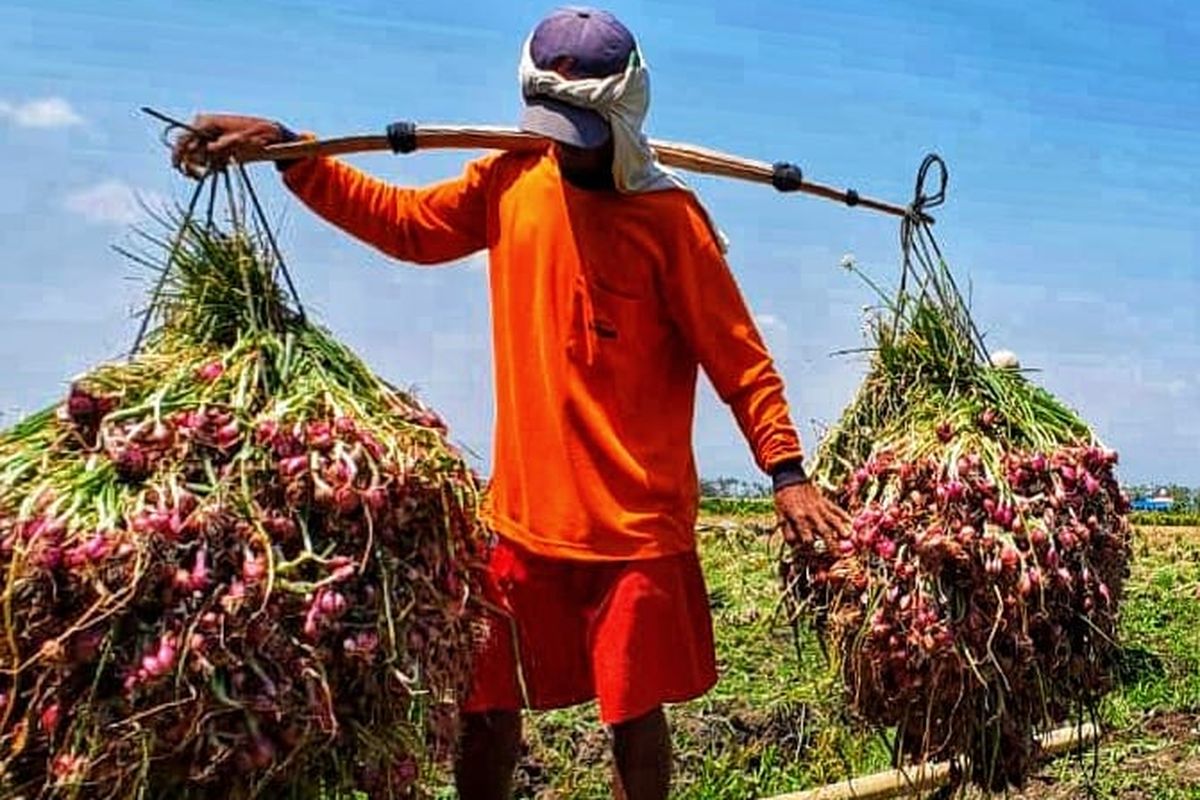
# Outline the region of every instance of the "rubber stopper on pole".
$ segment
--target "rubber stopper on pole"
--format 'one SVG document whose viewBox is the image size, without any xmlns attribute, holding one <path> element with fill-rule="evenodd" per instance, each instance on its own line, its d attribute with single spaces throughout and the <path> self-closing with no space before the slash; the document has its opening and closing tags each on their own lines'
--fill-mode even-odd
<svg viewBox="0 0 1200 800">
<path fill-rule="evenodd" d="M 771 182 L 775 189 L 781 192 L 798 191 L 803 185 L 803 177 L 801 169 L 796 165 L 785 162 L 777 162 L 773 167 Z"/>
<path fill-rule="evenodd" d="M 398 121 L 387 126 L 386 134 L 389 145 L 393 153 L 402 154 L 411 153 L 417 149 L 416 125 L 412 122 L 404 121 Z"/>
</svg>

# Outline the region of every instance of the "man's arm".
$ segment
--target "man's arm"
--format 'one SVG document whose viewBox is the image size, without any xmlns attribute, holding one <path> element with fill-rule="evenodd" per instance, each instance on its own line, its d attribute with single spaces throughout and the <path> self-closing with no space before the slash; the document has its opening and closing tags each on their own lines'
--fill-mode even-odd
<svg viewBox="0 0 1200 800">
<path fill-rule="evenodd" d="M 722 400 L 730 407 L 760 469 L 769 474 L 779 467 L 798 463 L 805 454 L 789 411 L 781 378 L 731 272 L 705 222 L 696 211 L 678 251 L 679 263 L 669 264 L 663 282 L 666 304 L 675 324 Z"/>
<path fill-rule="evenodd" d="M 364 242 L 397 259 L 418 264 L 437 264 L 459 259 L 487 247 L 487 215 L 486 198 L 489 160 L 470 162 L 461 177 L 420 188 L 408 188 L 386 183 L 336 159 L 319 157 L 300 160 L 283 169 L 284 184 L 309 208 L 327 221 Z"/>
<path fill-rule="evenodd" d="M 694 212 L 691 227 L 691 245 L 680 248 L 689 256 L 685 262 L 669 265 L 666 281 L 666 302 L 676 324 L 723 401 L 729 405 L 762 470 L 771 475 L 777 507 L 785 538 L 792 544 L 802 540 L 831 539 L 850 523 L 846 514 L 824 496 L 803 471 L 804 447 L 790 416 L 782 380 L 732 274 L 705 220 Z"/>
<path fill-rule="evenodd" d="M 491 158 L 471 163 L 460 178 L 418 189 L 398 187 L 374 178 L 342 162 L 318 156 L 278 164 L 288 188 L 313 211 L 342 230 L 396 258 L 414 263 L 431 264 L 455 260 L 487 247 L 486 191 Z M 230 115 L 199 115 L 191 124 L 196 133 L 188 132 L 177 140 L 172 157 L 176 166 L 194 177 L 202 166 L 222 166 L 229 158 L 298 137 L 278 122 L 261 118 Z"/>
</svg>

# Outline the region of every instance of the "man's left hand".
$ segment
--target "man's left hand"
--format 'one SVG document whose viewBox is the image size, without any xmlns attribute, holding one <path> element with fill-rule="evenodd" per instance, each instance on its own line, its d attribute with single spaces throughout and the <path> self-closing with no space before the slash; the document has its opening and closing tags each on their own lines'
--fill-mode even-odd
<svg viewBox="0 0 1200 800">
<path fill-rule="evenodd" d="M 849 515 L 824 495 L 818 487 L 810 482 L 784 486 L 775 492 L 775 503 L 785 541 L 790 546 L 794 547 L 801 544 L 812 546 L 818 541 L 830 545 L 839 537 L 839 533 L 849 529 L 851 522 Z"/>
</svg>

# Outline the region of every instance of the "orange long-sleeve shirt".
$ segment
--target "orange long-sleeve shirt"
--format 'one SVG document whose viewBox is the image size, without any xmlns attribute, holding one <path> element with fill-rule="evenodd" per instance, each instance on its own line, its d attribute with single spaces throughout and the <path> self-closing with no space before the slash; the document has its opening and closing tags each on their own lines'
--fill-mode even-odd
<svg viewBox="0 0 1200 800">
<path fill-rule="evenodd" d="M 588 560 L 655 557 L 693 549 L 698 485 L 691 440 L 698 368 L 702 368 L 732 411 L 762 470 L 802 455 L 800 439 L 790 419 L 781 380 L 701 210 L 689 193 L 673 190 L 631 195 L 580 190 L 563 180 L 551 152 L 493 154 L 470 163 L 461 177 L 420 189 L 400 188 L 370 177 L 339 160 L 320 158 L 299 161 L 284 172 L 285 183 L 306 205 L 334 225 L 399 260 L 423 264 L 450 262 L 486 248 L 489 254 L 496 401 L 493 470 L 484 505 L 485 520 L 498 534 L 542 555 Z"/>
</svg>

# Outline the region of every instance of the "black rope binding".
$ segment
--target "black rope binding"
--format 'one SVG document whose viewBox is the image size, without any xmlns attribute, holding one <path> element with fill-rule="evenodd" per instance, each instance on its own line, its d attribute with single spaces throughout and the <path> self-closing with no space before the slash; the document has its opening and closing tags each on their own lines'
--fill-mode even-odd
<svg viewBox="0 0 1200 800">
<path fill-rule="evenodd" d="M 230 223 L 235 229 L 242 227 L 244 220 L 244 213 L 238 213 L 245 210 L 239 207 L 238 199 L 234 191 L 234 185 L 228 167 L 220 169 L 218 174 L 223 181 L 226 195 L 226 200 L 230 217 Z"/>
<path fill-rule="evenodd" d="M 267 220 L 244 165 L 239 162 L 235 162 L 239 174 L 246 191 L 250 199 L 258 220 L 267 238 L 281 274 L 284 278 L 294 302 L 299 319 L 302 324 L 306 319 L 306 313 L 276 240 L 272 229 Z"/>
<path fill-rule="evenodd" d="M 804 184 L 802 171 L 799 166 L 786 162 L 778 162 L 772 165 L 771 185 L 780 192 L 793 192 L 802 189 Z M 861 201 L 860 195 L 853 189 L 846 189 L 843 194 L 843 202 L 849 207 L 857 206 Z"/>
<path fill-rule="evenodd" d="M 781 192 L 790 192 L 800 190 L 803 185 L 803 175 L 799 166 L 785 162 L 777 162 L 773 166 L 771 182 L 774 188 Z"/>
<path fill-rule="evenodd" d="M 949 172 L 943 160 L 935 154 L 927 154 L 918 171 L 914 188 L 914 198 L 901 225 L 901 246 L 903 257 L 903 266 L 900 289 L 903 295 L 910 275 L 926 292 L 931 285 L 937 294 L 937 298 L 944 308 L 961 310 L 962 317 L 956 321 L 970 336 L 980 357 L 986 361 L 989 356 L 983 337 L 967 312 L 968 307 L 950 270 L 946 267 L 944 258 L 932 229 L 932 218 L 926 211 L 944 204 Z M 929 193 L 926 187 L 933 169 L 937 169 L 936 192 Z"/>
<path fill-rule="evenodd" d="M 417 144 L 416 124 L 409 121 L 398 121 L 388 125 L 386 131 L 387 140 L 392 151 L 397 154 L 405 154 L 413 152 L 417 149 Z"/>
<path fill-rule="evenodd" d="M 239 206 L 228 164 L 214 170 L 207 166 L 198 180 L 168 252 L 167 262 L 160 271 L 150 303 L 142 315 L 137 335 L 129 355 L 131 359 L 139 353 L 169 274 L 174 266 L 185 235 L 194 217 L 198 203 L 207 183 L 209 191 L 205 220 L 206 227 L 211 230 L 214 226 L 214 213 L 220 184 L 223 182 L 232 223 L 236 226 L 244 223 L 244 213 L 239 215 Z M 303 323 L 306 319 L 306 313 L 299 295 L 245 166 L 232 158 L 230 162 L 236 169 L 240 183 L 249 199 L 256 221 L 266 236 L 279 271 L 282 275 L 296 308 L 298 319 Z M 167 138 L 173 130 L 184 130 L 210 142 L 214 137 L 187 124 L 144 106 L 143 112 L 165 123 L 160 139 L 166 146 L 172 147 Z M 415 143 L 415 126 L 413 138 Z"/>
<path fill-rule="evenodd" d="M 192 194 L 181 225 L 174 238 L 168 253 L 168 260 L 161 270 L 152 293 L 152 299 L 142 316 L 137 334 L 129 355 L 130 360 L 137 355 L 147 332 L 150 321 L 158 304 L 167 279 L 183 241 L 184 235 L 196 208 L 197 204 L 205 186 L 206 181 L 215 179 L 206 174 L 198 181 L 195 189 Z"/>
<path fill-rule="evenodd" d="M 943 204 L 948 180 L 948 170 L 943 160 L 935 154 L 928 154 L 923 161 L 919 169 L 915 184 L 913 210 L 919 213 L 929 208 L 937 207 Z M 924 190 L 929 171 L 935 166 L 939 169 L 939 187 L 937 193 L 930 195 L 926 194 Z"/>
<path fill-rule="evenodd" d="M 216 227 L 214 221 L 214 215 L 216 206 L 217 192 L 217 186 L 218 182 L 214 180 L 209 182 L 210 188 L 206 214 L 206 229 L 210 231 Z"/>
</svg>

